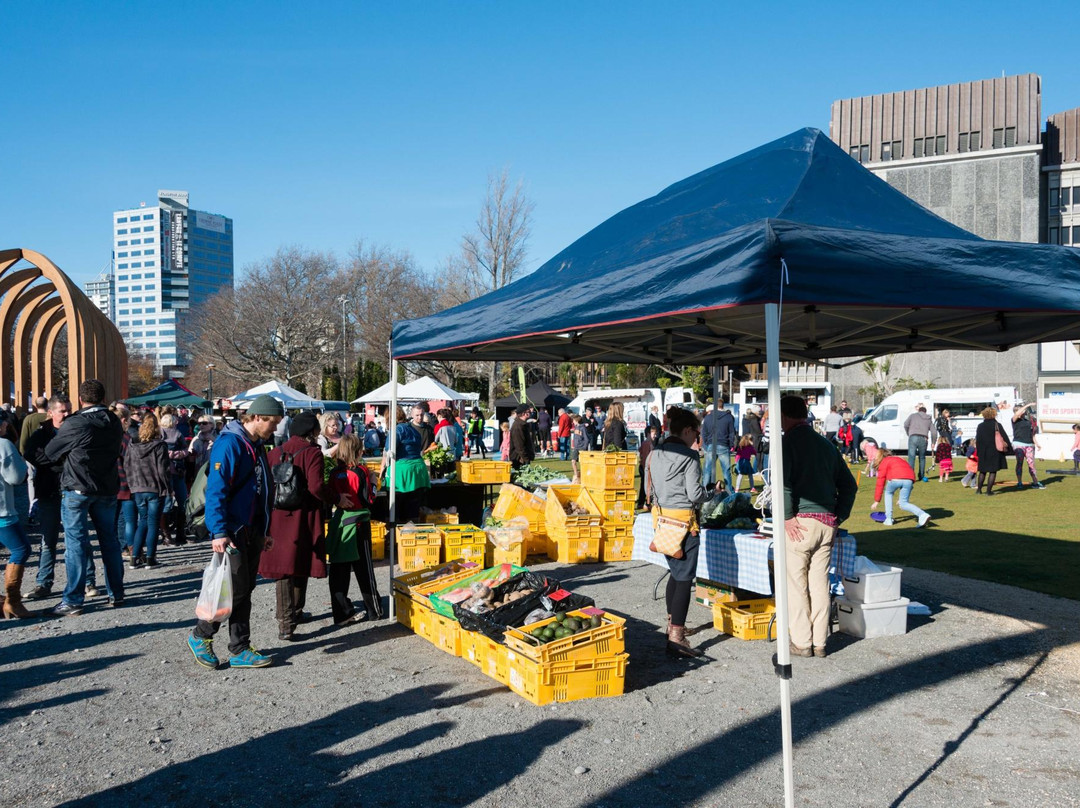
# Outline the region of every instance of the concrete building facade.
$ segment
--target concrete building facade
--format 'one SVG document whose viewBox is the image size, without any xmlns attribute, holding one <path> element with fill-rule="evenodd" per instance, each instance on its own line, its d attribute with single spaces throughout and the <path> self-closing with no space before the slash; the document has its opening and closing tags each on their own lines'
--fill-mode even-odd
<svg viewBox="0 0 1080 808">
<path fill-rule="evenodd" d="M 1040 77 L 1034 73 L 993 79 L 835 101 L 831 111 L 829 136 L 869 170 L 937 215 L 987 239 L 1037 243 L 1045 232 Z M 893 357 L 892 378 L 908 377 L 939 387 L 1016 385 L 1025 399 L 1035 398 L 1040 388 L 1040 346 L 1027 344 L 1003 353 L 950 351 Z M 857 391 L 872 381 L 860 365 L 828 372 L 835 398 L 866 406 L 874 402 Z M 929 303 L 933 294 L 948 295 L 948 289 L 926 289 Z"/>
</svg>

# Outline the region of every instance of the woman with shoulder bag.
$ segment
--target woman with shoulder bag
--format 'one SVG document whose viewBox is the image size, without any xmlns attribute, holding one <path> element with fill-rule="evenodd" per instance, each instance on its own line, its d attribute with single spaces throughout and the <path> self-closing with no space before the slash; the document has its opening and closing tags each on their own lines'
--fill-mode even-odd
<svg viewBox="0 0 1080 808">
<path fill-rule="evenodd" d="M 649 549 L 667 554 L 670 573 L 666 591 L 666 602 L 668 611 L 667 650 L 669 655 L 686 658 L 700 657 L 703 653 L 692 647 L 686 639 L 685 624 L 696 574 L 700 540 L 696 508 L 717 492 L 723 491 L 723 482 L 718 482 L 715 489 L 703 486 L 699 455 L 694 446 L 700 437 L 700 426 L 697 416 L 691 411 L 672 406 L 666 413 L 670 436 L 651 450 L 648 457 L 646 487 L 654 524 L 654 540 Z"/>
</svg>

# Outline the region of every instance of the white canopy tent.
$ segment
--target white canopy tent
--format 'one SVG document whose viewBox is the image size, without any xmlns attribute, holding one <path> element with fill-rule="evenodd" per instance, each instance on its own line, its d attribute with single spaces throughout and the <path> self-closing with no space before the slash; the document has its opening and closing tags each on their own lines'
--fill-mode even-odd
<svg viewBox="0 0 1080 808">
<path fill-rule="evenodd" d="M 278 380 L 272 380 L 268 382 L 232 396 L 232 400 L 238 409 L 244 409 L 257 397 L 261 395 L 268 395 L 280 401 L 286 409 L 309 409 L 325 411 L 349 410 L 349 402 L 339 401 L 326 401 L 313 398 Z"/>
<path fill-rule="evenodd" d="M 400 403 L 413 403 L 421 401 L 477 401 L 478 395 L 460 393 L 451 389 L 432 377 L 423 377 L 403 385 L 393 380 L 370 392 L 354 400 L 353 404 L 389 404 L 393 401 Z"/>
<path fill-rule="evenodd" d="M 389 404 L 391 400 L 391 395 L 396 387 L 397 393 L 397 399 L 402 399 L 401 393 L 403 386 L 395 382 L 390 381 L 374 390 L 367 393 L 353 400 L 352 404 Z"/>
</svg>

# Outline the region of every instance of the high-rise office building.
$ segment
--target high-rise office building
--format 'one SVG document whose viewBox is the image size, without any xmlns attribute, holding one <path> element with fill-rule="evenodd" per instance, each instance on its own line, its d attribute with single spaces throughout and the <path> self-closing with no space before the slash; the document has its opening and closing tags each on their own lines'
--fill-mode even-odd
<svg viewBox="0 0 1080 808">
<path fill-rule="evenodd" d="M 113 215 L 113 300 L 114 320 L 128 345 L 155 357 L 157 365 L 166 372 L 189 363 L 183 342 L 185 320 L 190 312 L 218 292 L 233 285 L 233 221 L 227 217 L 190 209 L 188 191 L 158 191 L 158 205 L 116 211 Z"/>
<path fill-rule="evenodd" d="M 102 271 L 95 280 L 87 282 L 85 286 L 85 293 L 95 306 L 111 320 L 115 320 L 115 313 L 113 303 L 113 274 L 107 269 Z"/>
</svg>

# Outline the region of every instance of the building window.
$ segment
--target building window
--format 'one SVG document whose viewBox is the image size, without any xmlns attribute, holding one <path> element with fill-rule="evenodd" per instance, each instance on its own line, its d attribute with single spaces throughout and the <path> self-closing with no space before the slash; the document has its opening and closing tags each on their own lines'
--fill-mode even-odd
<svg viewBox="0 0 1080 808">
<path fill-rule="evenodd" d="M 1059 230 L 1055 227 L 1051 227 L 1049 230 L 1048 243 L 1051 244 L 1055 244 L 1055 245 L 1059 243 Z"/>
<path fill-rule="evenodd" d="M 1058 208 L 1060 205 L 1061 194 L 1060 193 L 1060 188 L 1049 188 L 1049 204 L 1051 208 Z"/>
<path fill-rule="evenodd" d="M 124 235 L 128 234 L 128 230 L 126 229 L 119 229 L 116 231 L 118 236 L 119 235 Z"/>
<path fill-rule="evenodd" d="M 144 287 L 145 291 L 152 291 L 156 289 L 156 283 L 149 283 L 151 284 L 146 284 Z"/>
<path fill-rule="evenodd" d="M 891 152 L 893 160 L 898 160 L 903 158 L 903 145 L 902 141 L 898 140 L 892 142 Z"/>
<path fill-rule="evenodd" d="M 118 264 L 118 269 L 126 269 L 128 268 L 128 264 L 124 263 L 125 264 Z"/>
<path fill-rule="evenodd" d="M 932 137 L 928 137 L 924 139 L 924 156 L 933 156 L 935 153 L 935 139 Z"/>
<path fill-rule="evenodd" d="M 125 293 L 131 290 L 126 286 L 123 286 L 118 288 L 118 293 Z"/>
<path fill-rule="evenodd" d="M 946 140 L 946 136 L 942 135 L 938 135 L 936 139 L 936 153 L 940 155 L 941 154 L 945 154 L 947 151 Z"/>
<path fill-rule="evenodd" d="M 154 218 L 154 214 L 144 214 L 142 217 L 143 220 L 151 220 Z"/>
<path fill-rule="evenodd" d="M 128 252 L 121 252 L 116 256 L 119 258 L 125 258 L 129 256 Z"/>
<path fill-rule="evenodd" d="M 869 145 L 860 145 L 860 162 L 866 163 L 870 161 L 870 150 Z"/>
<path fill-rule="evenodd" d="M 124 316 L 129 314 L 129 310 L 123 309 L 125 310 L 121 310 L 117 313 L 121 316 Z"/>
<path fill-rule="evenodd" d="M 117 246 L 120 247 L 128 246 L 128 242 L 127 240 L 117 241 Z"/>
<path fill-rule="evenodd" d="M 1070 199 L 1072 188 L 1068 187 L 1064 187 L 1060 189 L 1060 205 L 1063 207 L 1068 207 L 1070 204 Z"/>
<path fill-rule="evenodd" d="M 963 153 L 968 152 L 969 137 L 969 133 L 963 132 L 965 133 L 959 133 L 958 140 L 958 152 Z"/>
<path fill-rule="evenodd" d="M 1072 242 L 1074 246 L 1080 245 L 1080 226 L 1072 226 Z"/>
<path fill-rule="evenodd" d="M 970 134 L 970 151 L 978 151 L 981 147 L 981 133 L 978 131 L 972 131 Z"/>
<path fill-rule="evenodd" d="M 130 254 L 132 256 L 139 256 L 143 253 L 142 252 L 141 250 L 132 250 Z"/>
<path fill-rule="evenodd" d="M 125 305 L 131 302 L 128 298 L 124 297 L 125 298 L 119 298 L 118 303 L 122 305 Z"/>
<path fill-rule="evenodd" d="M 116 224 L 124 223 L 128 222 L 128 218 L 126 217 L 121 217 L 116 219 Z"/>
<path fill-rule="evenodd" d="M 996 149 L 1001 148 L 1004 144 L 1004 128 L 995 128 L 992 133 L 992 147 Z"/>
<path fill-rule="evenodd" d="M 887 161 L 892 159 L 892 146 L 891 142 L 886 142 L 881 145 L 881 161 Z"/>
<path fill-rule="evenodd" d="M 142 320 L 132 320 L 130 323 L 131 326 L 140 326 L 144 323 L 143 322 Z"/>
<path fill-rule="evenodd" d="M 142 285 L 134 285 L 131 287 L 131 291 L 135 292 L 140 291 L 143 289 Z"/>
<path fill-rule="evenodd" d="M 147 267 L 152 267 L 156 265 L 156 261 L 152 260 L 149 260 L 144 262 L 144 266 Z"/>
<path fill-rule="evenodd" d="M 131 265 L 132 268 L 139 268 L 143 265 L 142 264 L 141 262 L 132 262 Z"/>
<path fill-rule="evenodd" d="M 157 332 L 153 330 L 149 330 L 145 331 L 145 336 L 150 337 L 155 337 L 157 336 Z"/>
<path fill-rule="evenodd" d="M 1006 127 L 1004 131 L 1004 143 L 1005 147 L 1012 147 L 1016 145 L 1016 127 Z"/>
<path fill-rule="evenodd" d="M 924 142 L 922 138 L 916 138 L 913 142 L 913 157 L 920 158 L 924 156 Z"/>
<path fill-rule="evenodd" d="M 1065 226 L 1061 228 L 1061 241 L 1063 245 L 1070 245 L 1071 241 L 1070 240 L 1071 231 L 1069 226 Z"/>
</svg>

